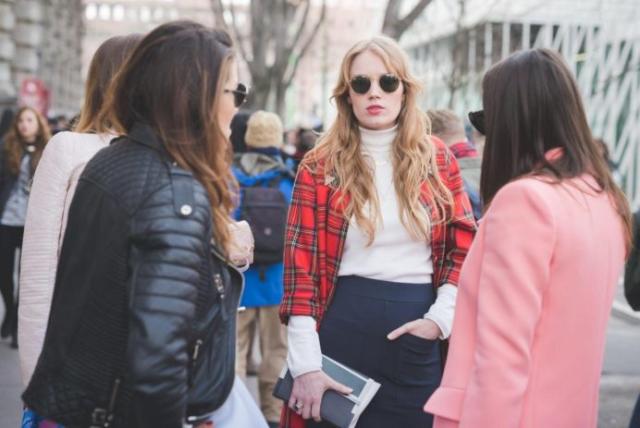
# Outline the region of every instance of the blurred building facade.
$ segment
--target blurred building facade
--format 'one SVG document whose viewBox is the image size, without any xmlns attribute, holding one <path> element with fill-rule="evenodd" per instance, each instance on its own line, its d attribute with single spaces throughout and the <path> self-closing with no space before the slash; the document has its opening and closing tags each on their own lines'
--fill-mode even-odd
<svg viewBox="0 0 640 428">
<path fill-rule="evenodd" d="M 539 47 L 551 48 L 561 53 L 577 78 L 594 136 L 602 138 L 609 144 L 612 159 L 619 165 L 623 187 L 634 207 L 640 207 L 640 26 L 640 9 L 638 0 L 557 0 L 553 1 L 533 0 L 510 1 L 506 0 L 435 0 L 425 13 L 404 36 L 401 42 L 410 54 L 417 72 L 426 85 L 422 102 L 425 107 L 449 107 L 461 114 L 481 108 L 481 80 L 484 73 L 490 66 L 516 50 Z"/>
<path fill-rule="evenodd" d="M 350 46 L 359 40 L 379 32 L 386 0 L 351 0 L 347 1 L 327 0 L 327 11 L 324 23 L 305 56 L 301 60 L 295 77 L 286 95 L 286 113 L 283 119 L 287 126 L 303 125 L 308 126 L 327 121 L 333 117 L 335 110 L 329 100 L 334 85 L 337 78 L 340 61 Z M 86 33 L 84 44 L 83 69 L 86 69 L 95 49 L 108 37 L 135 32 L 146 32 L 164 22 L 176 19 L 192 19 L 205 25 L 213 25 L 214 20 L 209 0 L 83 0 L 85 5 Z M 247 16 L 249 0 L 233 0 L 235 5 L 235 16 L 238 23 L 250 22 Z M 313 2 L 309 20 L 309 27 L 315 23 L 320 13 L 320 2 Z M 241 67 L 241 79 L 248 80 L 247 68 Z"/>
<path fill-rule="evenodd" d="M 13 105 L 20 96 L 21 87 L 25 79 L 36 79 L 43 82 L 48 91 L 49 105 L 49 114 L 75 114 L 79 108 L 82 92 L 82 80 L 81 71 L 82 59 L 83 17 L 82 0 L 0 0 L 0 105 Z"/>
<path fill-rule="evenodd" d="M 178 19 L 191 19 L 206 25 L 213 25 L 213 19 L 208 0 L 81 0 L 84 4 L 84 15 L 87 28 L 83 44 L 83 70 L 87 70 L 92 57 L 99 45 L 109 37 L 134 33 L 145 33 L 163 23 Z"/>
<path fill-rule="evenodd" d="M 342 1 L 332 0 L 327 3 L 327 12 L 324 23 L 306 55 L 301 61 L 296 77 L 288 93 L 287 105 L 289 124 L 308 127 L 319 122 L 329 125 L 336 114 L 335 105 L 330 99 L 340 71 L 340 65 L 345 54 L 356 42 L 380 33 L 386 0 L 360 0 Z"/>
</svg>

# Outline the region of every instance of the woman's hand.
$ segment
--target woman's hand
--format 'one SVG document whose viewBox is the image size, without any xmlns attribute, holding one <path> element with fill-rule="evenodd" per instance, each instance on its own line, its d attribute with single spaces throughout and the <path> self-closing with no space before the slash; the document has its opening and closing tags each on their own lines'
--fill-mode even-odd
<svg viewBox="0 0 640 428">
<path fill-rule="evenodd" d="M 238 222 L 233 222 L 229 224 L 231 235 L 231 241 L 229 247 L 229 258 L 234 265 L 238 267 L 244 267 L 248 268 L 251 263 L 253 263 L 254 251 L 254 239 L 249 224 L 245 221 L 240 221 Z"/>
<path fill-rule="evenodd" d="M 305 419 L 312 417 L 317 422 L 321 421 L 320 414 L 320 408 L 322 396 L 326 390 L 331 389 L 346 395 L 352 392 L 352 389 L 332 379 L 325 373 L 321 371 L 315 371 L 303 374 L 295 378 L 292 391 L 288 405 L 292 409 Z"/>
<path fill-rule="evenodd" d="M 442 332 L 436 323 L 428 319 L 419 319 L 408 322 L 389 333 L 386 337 L 390 340 L 394 340 L 404 334 L 411 334 L 427 340 L 434 340 L 440 337 Z"/>
</svg>

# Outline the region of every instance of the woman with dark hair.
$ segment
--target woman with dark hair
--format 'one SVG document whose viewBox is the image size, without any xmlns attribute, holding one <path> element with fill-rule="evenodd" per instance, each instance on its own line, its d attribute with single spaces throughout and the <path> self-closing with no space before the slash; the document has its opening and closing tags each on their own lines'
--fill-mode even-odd
<svg viewBox="0 0 640 428">
<path fill-rule="evenodd" d="M 50 137 L 50 132 L 45 119 L 39 112 L 30 107 L 23 107 L 17 111 L 12 126 L 0 146 L 0 289 L 5 306 L 5 314 L 0 331 L 0 335 L 3 339 L 11 335 L 11 348 L 17 348 L 17 305 L 14 298 L 14 263 L 16 250 L 21 247 L 32 177 L 39 162 L 45 145 Z"/>
<path fill-rule="evenodd" d="M 21 260 L 22 264 L 30 268 L 20 272 L 20 300 L 19 319 L 20 359 L 23 383 L 28 384 L 41 351 L 49 315 L 59 254 L 62 244 L 69 207 L 81 173 L 89 159 L 101 149 L 107 146 L 109 140 L 115 136 L 110 132 L 96 133 L 96 129 L 103 127 L 97 121 L 97 113 L 104 100 L 104 95 L 110 82 L 142 36 L 134 35 L 113 37 L 105 41 L 97 50 L 91 62 L 85 86 L 85 98 L 80 121 L 75 132 L 61 132 L 55 135 L 46 146 L 32 184 L 30 203 L 27 211 Z"/>
<path fill-rule="evenodd" d="M 113 130 L 124 135 L 94 156 L 83 170 L 69 211 L 68 222 L 60 256 L 51 311 L 43 349 L 23 400 L 39 416 L 66 426 L 183 428 L 183 424 L 204 425 L 212 413 L 225 401 L 234 383 L 235 317 L 243 276 L 226 261 L 232 236 L 230 226 L 236 185 L 230 170 L 230 121 L 247 95 L 244 85 L 238 83 L 237 65 L 229 36 L 221 30 L 212 30 L 191 21 L 177 21 L 159 26 L 140 41 L 112 84 L 97 119 L 100 132 Z"/>
<path fill-rule="evenodd" d="M 441 386 L 426 404 L 425 410 L 436 415 L 435 427 L 596 427 L 599 381 L 602 364 L 606 329 L 617 281 L 630 247 L 631 225 L 629 209 L 625 196 L 615 183 L 599 147 L 591 135 L 577 85 L 567 66 L 557 53 L 543 48 L 516 53 L 491 68 L 483 79 L 484 123 L 480 124 L 486 134 L 481 181 L 481 192 L 487 208 L 478 233 L 463 267 L 448 360 Z"/>
</svg>

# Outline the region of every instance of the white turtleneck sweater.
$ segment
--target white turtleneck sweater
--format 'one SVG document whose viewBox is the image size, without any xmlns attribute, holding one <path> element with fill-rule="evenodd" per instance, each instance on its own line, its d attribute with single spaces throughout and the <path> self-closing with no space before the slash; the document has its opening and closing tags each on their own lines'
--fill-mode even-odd
<svg viewBox="0 0 640 428">
<path fill-rule="evenodd" d="M 394 185 L 392 161 L 392 144 L 398 130 L 395 128 L 379 131 L 360 129 L 362 153 L 374 163 L 374 183 L 377 190 L 381 217 L 376 228 L 375 238 L 372 244 L 367 246 L 368 236 L 358 226 L 353 217 L 347 232 L 344 250 L 340 265 L 338 276 L 358 275 L 362 277 L 392 282 L 425 284 L 431 282 L 433 271 L 430 246 L 425 244 L 424 240 L 415 240 L 401 222 L 399 212 L 399 204 Z M 367 205 L 364 213 L 368 212 Z"/>
<path fill-rule="evenodd" d="M 381 217 L 377 227 L 373 243 L 367 247 L 368 237 L 353 220 L 348 229 L 343 255 L 340 263 L 339 276 L 355 275 L 368 278 L 394 282 L 426 284 L 432 281 L 433 267 L 431 255 L 431 247 L 423 241 L 413 239 L 400 220 L 398 203 L 393 182 L 392 153 L 392 144 L 398 129 L 394 127 L 386 130 L 376 131 L 360 128 L 363 154 L 371 158 L 374 165 L 374 178 L 379 200 Z M 288 336 L 289 348 L 287 362 L 294 377 L 309 372 L 321 369 L 321 350 L 315 320 L 309 316 L 291 316 L 288 326 Z M 453 318 L 457 288 L 450 284 L 444 284 L 438 288 L 437 298 L 424 317 L 435 322 L 441 330 L 443 339 L 449 337 Z"/>
</svg>

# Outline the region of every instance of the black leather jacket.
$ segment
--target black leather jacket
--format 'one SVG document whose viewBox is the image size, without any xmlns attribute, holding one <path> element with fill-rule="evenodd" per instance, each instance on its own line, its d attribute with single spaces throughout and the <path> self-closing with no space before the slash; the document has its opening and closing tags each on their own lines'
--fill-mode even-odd
<svg viewBox="0 0 640 428">
<path fill-rule="evenodd" d="M 212 224 L 208 197 L 202 185 L 189 173 L 173 165 L 149 127 L 137 124 L 128 136 L 117 140 L 97 154 L 87 165 L 81 177 L 71 207 L 59 263 L 49 324 L 42 353 L 31 381 L 23 396 L 25 403 L 40 415 L 68 427 L 154 427 L 181 428 L 185 420 L 196 421 L 198 416 L 209 414 L 224 402 L 233 385 L 235 352 L 235 317 L 243 280 L 242 275 L 224 262 L 211 242 Z"/>
</svg>

